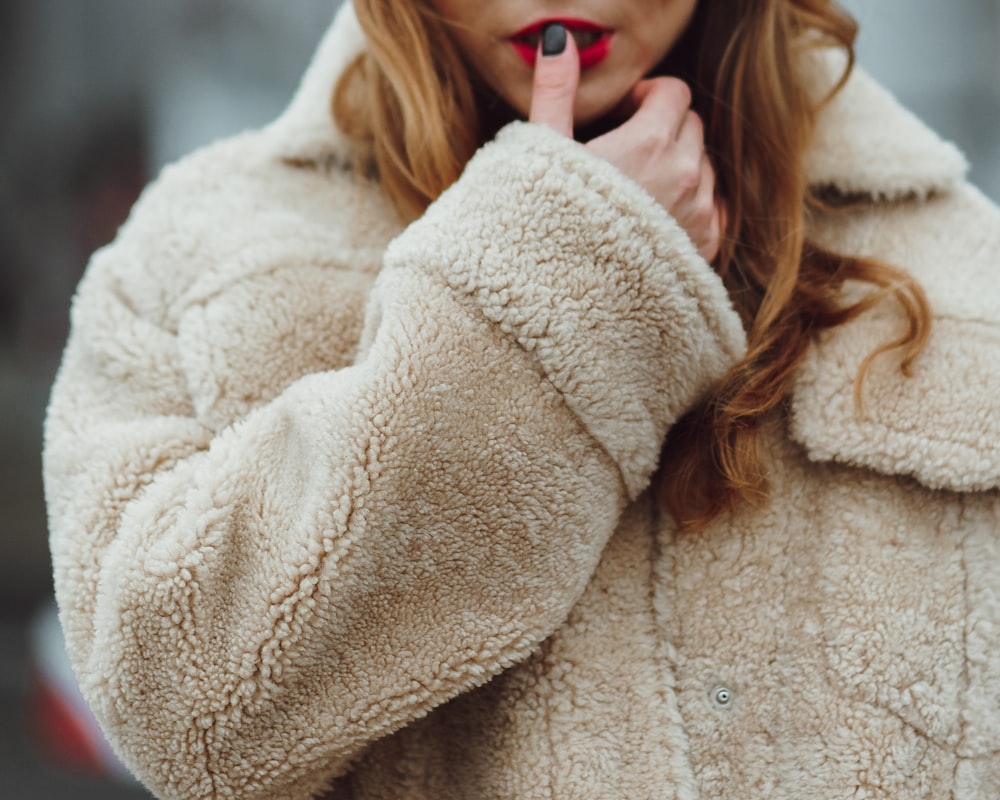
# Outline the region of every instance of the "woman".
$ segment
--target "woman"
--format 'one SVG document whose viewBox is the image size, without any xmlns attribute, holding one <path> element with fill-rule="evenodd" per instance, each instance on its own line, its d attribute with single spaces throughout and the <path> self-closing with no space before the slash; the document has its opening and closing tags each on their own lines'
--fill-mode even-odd
<svg viewBox="0 0 1000 800">
<path fill-rule="evenodd" d="M 159 797 L 334 798 L 994 798 L 1000 795 L 1000 297 L 992 276 L 1000 250 L 1000 212 L 963 181 L 964 160 L 850 65 L 851 21 L 821 0 L 545 2 L 503 0 L 357 1 L 337 18 L 289 111 L 270 128 L 210 147 L 168 170 L 142 199 L 114 245 L 96 255 L 73 306 L 73 330 L 49 409 L 45 463 L 57 592 L 70 651 L 89 699 L 123 759 Z"/>
</svg>

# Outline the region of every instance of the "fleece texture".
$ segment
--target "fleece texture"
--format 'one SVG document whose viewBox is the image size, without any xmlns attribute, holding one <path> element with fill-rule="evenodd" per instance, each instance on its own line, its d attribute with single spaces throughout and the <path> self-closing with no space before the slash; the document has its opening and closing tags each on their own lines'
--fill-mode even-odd
<svg viewBox="0 0 1000 800">
<path fill-rule="evenodd" d="M 69 651 L 82 686 L 118 754 L 159 798 L 256 800 L 526 798 L 789 800 L 802 797 L 993 800 L 1000 795 L 1000 336 L 1000 212 L 964 182 L 964 160 L 860 72 L 822 113 L 812 183 L 855 203 L 814 217 L 810 234 L 835 249 L 882 258 L 912 272 L 926 288 L 937 317 L 931 341 L 907 380 L 889 355 L 874 364 L 860 412 L 853 405 L 853 375 L 872 345 L 897 331 L 898 315 L 889 303 L 819 339 L 800 368 L 788 410 L 768 421 L 763 438 L 774 489 L 769 502 L 722 517 L 701 533 L 680 535 L 647 490 L 667 430 L 744 352 L 744 334 L 721 283 L 678 225 L 636 184 L 551 129 L 516 122 L 474 156 L 461 178 L 420 219 L 403 227 L 378 187 L 353 173 L 351 144 L 332 126 L 326 101 L 338 74 L 364 41 L 348 4 L 330 29 L 288 112 L 268 128 L 210 146 L 169 168 L 144 194 L 114 243 L 94 256 L 73 303 L 71 334 L 47 413 L 44 465 L 56 590 Z M 825 57 L 804 65 L 825 93 L 837 64 Z"/>
</svg>

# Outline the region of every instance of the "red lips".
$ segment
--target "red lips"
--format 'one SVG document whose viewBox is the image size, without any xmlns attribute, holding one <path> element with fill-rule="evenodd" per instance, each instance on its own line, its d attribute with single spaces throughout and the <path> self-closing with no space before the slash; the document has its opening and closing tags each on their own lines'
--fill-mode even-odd
<svg viewBox="0 0 1000 800">
<path fill-rule="evenodd" d="M 510 41 L 516 52 L 530 67 L 534 67 L 538 53 L 538 43 L 545 26 L 555 22 L 561 23 L 569 30 L 577 44 L 581 69 L 594 66 L 602 61 L 609 55 L 613 32 L 586 20 L 560 18 L 540 20 L 519 31 L 511 37 Z"/>
</svg>

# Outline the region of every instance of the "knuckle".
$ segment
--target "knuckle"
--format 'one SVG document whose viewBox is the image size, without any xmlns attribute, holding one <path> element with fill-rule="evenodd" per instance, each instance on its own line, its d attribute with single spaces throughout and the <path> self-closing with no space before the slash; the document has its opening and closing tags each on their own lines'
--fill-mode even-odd
<svg viewBox="0 0 1000 800">
<path fill-rule="evenodd" d="M 565 69 L 563 64 L 546 65 L 536 70 L 533 83 L 533 94 L 542 94 L 550 98 L 560 98 L 574 94 L 576 90 L 576 81 L 571 69 Z"/>
<path fill-rule="evenodd" d="M 543 96 L 548 99 L 559 98 L 572 94 L 572 86 L 567 84 L 566 80 L 560 75 L 548 74 L 550 75 L 538 75 L 535 80 L 534 87 L 534 94 Z"/>
<path fill-rule="evenodd" d="M 701 183 L 701 166 L 700 159 L 694 158 L 689 155 L 685 155 L 680 158 L 677 177 L 679 186 L 685 191 L 690 191 L 697 190 Z"/>
<path fill-rule="evenodd" d="M 722 242 L 721 236 L 717 230 L 713 230 L 712 234 L 706 246 L 705 259 L 710 262 L 716 258 L 720 250 Z"/>
<path fill-rule="evenodd" d="M 701 227 L 708 230 L 712 230 L 715 216 L 714 205 L 710 203 L 699 203 L 695 208 L 693 217 L 696 224 Z"/>
<path fill-rule="evenodd" d="M 662 126 L 656 126 L 648 129 L 645 133 L 644 142 L 646 149 L 659 155 L 664 155 L 670 152 L 674 149 L 675 143 L 673 138 L 668 129 Z"/>
<path fill-rule="evenodd" d="M 648 125 L 635 129 L 632 141 L 632 146 L 637 154 L 641 154 L 641 157 L 650 162 L 656 162 L 669 156 L 671 143 L 660 127 Z"/>
<path fill-rule="evenodd" d="M 692 101 L 692 95 L 691 90 L 687 83 L 680 79 L 671 77 L 663 77 L 657 87 L 662 97 L 669 102 L 674 108 L 685 108 L 689 107 Z"/>
<path fill-rule="evenodd" d="M 699 140 L 703 141 L 704 139 L 705 130 L 703 121 L 700 115 L 696 112 L 690 109 L 686 113 L 686 117 L 685 124 L 691 125 L 693 129 L 696 133 Z"/>
</svg>

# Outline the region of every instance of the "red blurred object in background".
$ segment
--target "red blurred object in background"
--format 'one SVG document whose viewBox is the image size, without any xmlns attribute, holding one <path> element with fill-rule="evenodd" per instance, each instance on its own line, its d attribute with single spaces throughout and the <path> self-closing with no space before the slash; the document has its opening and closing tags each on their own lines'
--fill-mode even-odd
<svg viewBox="0 0 1000 800">
<path fill-rule="evenodd" d="M 28 726 L 39 748 L 54 765 L 89 776 L 111 778 L 131 783 L 136 781 L 116 757 L 105 739 L 93 714 L 83 698 L 70 665 L 55 606 L 46 606 L 35 615 L 29 631 L 33 679 L 27 704 Z"/>
<path fill-rule="evenodd" d="M 108 775 L 99 746 L 94 740 L 94 734 L 88 723 L 59 692 L 37 672 L 33 677 L 28 702 L 28 726 L 36 742 L 47 758 L 61 766 L 76 771 L 102 777 Z"/>
</svg>

